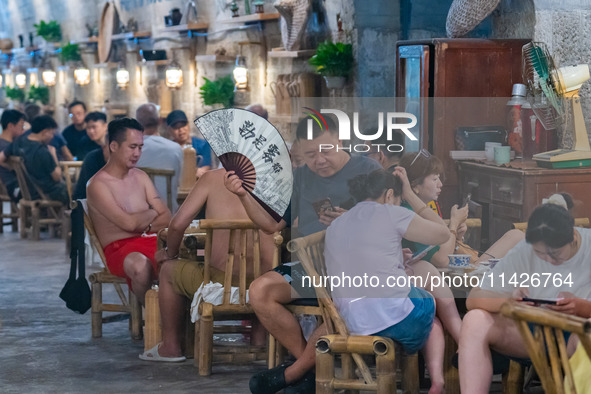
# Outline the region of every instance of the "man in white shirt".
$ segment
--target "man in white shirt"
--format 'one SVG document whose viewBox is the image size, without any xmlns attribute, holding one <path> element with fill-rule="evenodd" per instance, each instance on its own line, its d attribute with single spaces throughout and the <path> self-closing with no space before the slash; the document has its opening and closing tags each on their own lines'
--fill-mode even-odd
<svg viewBox="0 0 591 394">
<path fill-rule="evenodd" d="M 175 174 L 172 178 L 172 212 L 176 212 L 178 208 L 177 197 L 179 177 L 181 172 L 183 158 L 183 154 L 180 145 L 159 135 L 158 128 L 160 124 L 160 118 L 156 105 L 152 103 L 148 103 L 140 106 L 136 111 L 136 118 L 140 124 L 144 127 L 144 144 L 141 157 L 136 167 L 146 167 L 160 169 L 174 170 Z M 160 176 L 156 176 L 154 182 L 157 190 L 161 197 L 168 205 L 166 187 L 166 179 Z"/>
</svg>

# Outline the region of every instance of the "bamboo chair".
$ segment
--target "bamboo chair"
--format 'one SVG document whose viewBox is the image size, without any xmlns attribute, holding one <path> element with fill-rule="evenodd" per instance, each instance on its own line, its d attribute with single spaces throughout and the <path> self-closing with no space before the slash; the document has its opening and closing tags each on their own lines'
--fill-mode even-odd
<svg viewBox="0 0 591 394">
<path fill-rule="evenodd" d="M 165 177 L 166 181 L 166 196 L 161 196 L 166 198 L 166 202 L 168 207 L 171 212 L 173 211 L 172 186 L 172 179 L 175 175 L 175 171 L 166 169 L 160 169 L 145 167 L 138 168 L 146 173 L 150 178 L 153 184 L 155 185 L 155 177 L 160 176 Z"/>
<path fill-rule="evenodd" d="M 395 344 L 391 339 L 374 336 L 368 336 L 350 335 L 345 323 L 338 312 L 327 289 L 320 287 L 315 287 L 316 294 L 330 335 L 321 337 L 316 344 L 316 393 L 332 393 L 337 389 L 372 391 L 380 393 L 391 393 L 396 392 L 396 353 Z M 288 249 L 296 254 L 311 278 L 317 277 L 317 283 L 321 283 L 318 277 L 326 274 L 324 258 L 324 244 L 325 230 L 305 237 L 296 239 L 288 243 Z M 403 354 L 401 358 L 402 378 L 402 388 L 405 393 L 419 393 L 418 354 L 406 355 L 399 350 Z M 375 379 L 361 355 L 371 355 L 375 357 L 376 363 Z M 341 356 L 342 378 L 337 378 L 335 371 L 335 355 Z M 360 371 L 361 379 L 355 377 L 355 366 Z"/>
<path fill-rule="evenodd" d="M 18 231 L 18 227 L 19 209 L 16 203 L 11 199 L 5 186 L 0 179 L 0 233 L 3 233 L 4 229 L 4 225 L 11 224 L 13 233 Z M 5 213 L 4 210 L 4 202 L 8 202 L 10 206 L 10 211 Z M 9 219 L 10 221 L 6 224 L 3 219 Z"/>
<path fill-rule="evenodd" d="M 563 330 L 577 335 L 589 358 L 591 358 L 591 319 L 586 319 L 537 307 L 520 304 L 516 302 L 506 302 L 501 309 L 501 313 L 515 321 L 521 334 L 534 367 L 538 374 L 545 393 L 550 394 L 576 394 L 572 372 L 568 358 L 565 340 L 562 334 Z M 534 325 L 533 332 L 530 328 L 529 323 Z"/>
<path fill-rule="evenodd" d="M 576 227 L 580 227 L 589 228 L 590 226 L 590 219 L 588 218 L 575 218 L 575 221 L 574 226 Z M 525 233 L 527 229 L 527 222 L 520 222 L 518 223 L 513 223 L 513 228 L 521 231 Z"/>
<path fill-rule="evenodd" d="M 84 225 L 89 234 L 90 242 L 99 254 L 105 268 L 101 271 L 89 275 L 89 280 L 91 283 L 92 294 L 91 303 L 91 325 L 93 338 L 98 338 L 102 337 L 102 325 L 110 322 L 119 321 L 129 316 L 129 328 L 132 339 L 142 339 L 142 334 L 141 328 L 142 320 L 141 306 L 137 298 L 129 288 L 127 297 L 120 285 L 126 284 L 125 278 L 118 277 L 111 274 L 108 269 L 106 263 L 106 259 L 101 245 L 99 241 L 91 219 L 87 212 L 86 200 L 79 200 L 84 206 Z M 103 303 L 102 289 L 103 284 L 113 284 L 121 303 L 119 304 L 109 304 Z M 122 312 L 108 317 L 103 317 L 103 312 Z"/>
<path fill-rule="evenodd" d="M 247 347 L 233 348 L 225 346 L 214 354 L 213 343 L 214 333 L 245 332 L 244 327 L 216 326 L 214 331 L 214 321 L 232 321 L 255 318 L 253 308 L 246 302 L 247 278 L 247 255 L 253 255 L 252 262 L 253 279 L 260 277 L 260 244 L 258 228 L 251 222 L 247 220 L 238 220 L 234 221 L 205 219 L 200 221 L 199 227 L 206 232 L 204 271 L 204 283 L 209 283 L 211 278 L 210 267 L 212 251 L 212 238 L 215 231 L 230 230 L 230 235 L 227 248 L 228 254 L 225 269 L 223 300 L 222 305 L 216 305 L 206 302 L 201 302 L 198 308 L 200 319 L 195 324 L 195 341 L 194 346 L 195 362 L 199 369 L 199 376 L 210 376 L 214 355 L 225 362 L 265 359 L 266 353 L 264 347 Z M 278 264 L 280 249 L 283 239 L 277 233 L 274 238 L 275 248 L 273 259 L 273 267 Z M 239 304 L 230 304 L 232 281 L 238 279 L 239 295 Z M 238 278 L 233 274 L 235 263 L 239 266 Z M 247 242 L 247 233 L 251 233 L 252 243 Z M 239 249 L 235 248 L 235 239 L 239 239 Z"/>
<path fill-rule="evenodd" d="M 40 240 L 40 227 L 47 226 L 52 235 L 56 227 L 61 227 L 61 237 L 66 240 L 69 229 L 69 221 L 65 213 L 66 208 L 60 201 L 50 200 L 41 189 L 33 183 L 25 167 L 23 157 L 13 156 L 10 159 L 11 168 L 15 171 L 22 197 L 19 202 L 20 234 L 21 238 L 26 238 L 28 231 L 31 235 L 31 240 Z M 30 190 L 29 185 L 35 188 L 41 198 L 33 200 Z M 41 218 L 41 211 L 46 210 L 48 218 Z"/>
</svg>

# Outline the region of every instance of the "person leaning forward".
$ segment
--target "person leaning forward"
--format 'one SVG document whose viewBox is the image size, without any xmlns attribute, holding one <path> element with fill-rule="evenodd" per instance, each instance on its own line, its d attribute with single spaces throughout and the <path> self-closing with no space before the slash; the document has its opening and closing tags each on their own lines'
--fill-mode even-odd
<svg viewBox="0 0 591 394">
<path fill-rule="evenodd" d="M 107 267 L 113 275 L 126 278 L 128 284 L 143 306 L 145 299 L 145 295 L 157 273 L 155 255 L 157 248 L 157 240 L 156 233 L 167 225 L 171 217 L 170 212 L 159 196 L 149 177 L 142 171 L 135 168 L 140 157 L 143 144 L 143 128 L 135 119 L 125 118 L 110 122 L 108 128 L 110 157 L 106 165 L 90 179 L 87 189 L 88 209 L 98 237 L 105 254 Z"/>
</svg>

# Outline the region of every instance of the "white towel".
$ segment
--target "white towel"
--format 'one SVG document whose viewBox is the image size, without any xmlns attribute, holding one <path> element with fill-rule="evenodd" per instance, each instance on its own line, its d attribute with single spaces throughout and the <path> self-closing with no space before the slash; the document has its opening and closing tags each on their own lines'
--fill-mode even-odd
<svg viewBox="0 0 591 394">
<path fill-rule="evenodd" d="M 194 295 L 191 307 L 191 319 L 194 324 L 199 318 L 198 307 L 201 301 L 205 301 L 214 305 L 220 305 L 223 301 L 223 293 L 224 289 L 222 284 L 210 281 L 209 283 L 201 285 Z M 231 287 L 230 304 L 239 304 L 239 287 Z M 246 292 L 246 302 L 249 303 L 248 290 Z"/>
</svg>

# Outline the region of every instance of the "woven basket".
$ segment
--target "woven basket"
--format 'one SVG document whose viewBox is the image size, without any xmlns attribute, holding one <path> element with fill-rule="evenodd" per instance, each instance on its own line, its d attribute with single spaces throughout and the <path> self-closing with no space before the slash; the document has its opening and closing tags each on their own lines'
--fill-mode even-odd
<svg viewBox="0 0 591 394">
<path fill-rule="evenodd" d="M 451 38 L 461 37 L 470 32 L 496 8 L 500 2 L 500 0 L 454 0 L 448 13 L 446 25 L 447 36 Z"/>
</svg>

